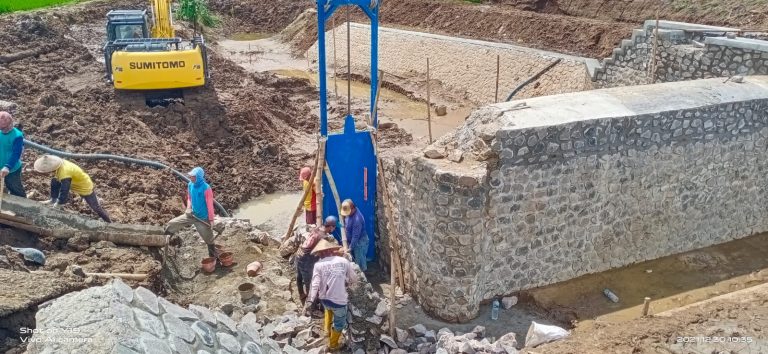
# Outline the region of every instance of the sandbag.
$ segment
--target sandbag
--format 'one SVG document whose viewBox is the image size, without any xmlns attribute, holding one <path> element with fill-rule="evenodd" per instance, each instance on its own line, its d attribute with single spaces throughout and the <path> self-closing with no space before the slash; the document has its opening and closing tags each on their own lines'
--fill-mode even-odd
<svg viewBox="0 0 768 354">
<path fill-rule="evenodd" d="M 562 339 L 567 337 L 571 334 L 566 330 L 557 326 L 540 324 L 533 321 L 527 332 L 525 346 L 528 347 L 534 347 L 546 343 Z"/>
</svg>

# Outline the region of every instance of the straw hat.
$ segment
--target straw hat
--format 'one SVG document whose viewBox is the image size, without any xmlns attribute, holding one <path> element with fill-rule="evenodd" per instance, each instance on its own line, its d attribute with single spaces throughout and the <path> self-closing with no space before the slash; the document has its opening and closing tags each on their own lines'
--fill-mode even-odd
<svg viewBox="0 0 768 354">
<path fill-rule="evenodd" d="M 41 173 L 49 173 L 55 171 L 60 167 L 63 162 L 62 158 L 52 155 L 44 155 L 36 160 L 34 164 L 34 171 Z"/>
<path fill-rule="evenodd" d="M 349 216 L 352 212 L 353 202 L 349 199 L 345 199 L 347 200 L 344 200 L 341 206 L 341 216 L 345 216 L 343 217 Z"/>
<path fill-rule="evenodd" d="M 329 250 L 337 250 L 341 248 L 342 247 L 338 245 L 328 241 L 324 239 L 321 239 L 311 252 L 311 254 L 316 254 L 322 251 Z"/>
</svg>

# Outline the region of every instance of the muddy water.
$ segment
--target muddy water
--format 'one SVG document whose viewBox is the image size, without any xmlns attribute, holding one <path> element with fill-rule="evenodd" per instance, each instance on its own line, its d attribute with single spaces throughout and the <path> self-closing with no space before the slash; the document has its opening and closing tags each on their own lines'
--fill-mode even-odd
<svg viewBox="0 0 768 354">
<path fill-rule="evenodd" d="M 288 225 L 297 205 L 303 194 L 300 192 L 280 192 L 266 195 L 265 195 L 240 205 L 239 209 L 235 211 L 234 217 L 249 220 L 260 229 L 268 232 L 274 237 L 281 237 L 285 232 Z M 304 225 L 304 219 L 302 214 L 297 221 L 297 225 Z"/>
<path fill-rule="evenodd" d="M 415 100 L 401 93 L 385 88 L 381 88 L 379 107 L 379 116 L 382 122 L 393 122 L 413 135 L 416 139 L 428 137 L 429 133 L 429 126 L 427 120 L 427 107 L 426 103 Z M 435 139 L 451 131 L 462 124 L 471 111 L 472 107 L 461 107 L 453 109 L 449 108 L 446 116 L 439 117 L 432 112 L 431 123 L 432 136 Z M 353 99 L 370 100 L 370 84 L 357 81 L 351 81 L 351 89 L 349 89 L 347 80 L 337 80 L 335 85 L 333 79 L 329 79 L 327 85 L 331 99 L 334 99 L 337 91 L 339 103 L 343 104 L 346 100 L 348 89 Z M 314 85 L 319 86 L 318 74 L 296 69 L 283 69 L 279 70 L 271 70 L 274 74 L 289 77 L 308 79 Z"/>
<path fill-rule="evenodd" d="M 584 276 L 558 284 L 530 291 L 529 292 L 537 302 L 547 308 L 561 307 L 571 311 L 579 318 L 582 326 L 589 326 L 595 321 L 620 322 L 640 317 L 644 297 L 651 297 L 650 314 L 657 313 L 714 297 L 748 287 L 768 282 L 768 235 L 763 234 L 682 254 L 658 259 L 600 273 Z M 602 294 L 603 288 L 610 288 L 620 299 L 620 303 L 612 303 Z"/>
</svg>

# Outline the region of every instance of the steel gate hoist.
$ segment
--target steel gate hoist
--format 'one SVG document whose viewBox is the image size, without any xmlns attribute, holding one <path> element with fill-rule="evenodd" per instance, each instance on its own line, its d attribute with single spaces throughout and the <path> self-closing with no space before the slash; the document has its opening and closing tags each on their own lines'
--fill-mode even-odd
<svg viewBox="0 0 768 354">
<path fill-rule="evenodd" d="M 376 130 L 378 126 L 378 120 L 375 111 L 375 102 L 378 80 L 378 21 L 380 1 L 376 0 L 318 0 L 318 57 L 320 108 L 320 139 L 326 139 L 326 165 L 331 172 L 340 200 L 351 199 L 363 215 L 369 240 L 368 259 L 373 260 L 375 256 L 375 242 L 376 178 L 377 164 L 370 130 L 357 131 L 355 127 L 355 118 L 351 115 L 350 100 L 351 89 L 348 84 L 347 113 L 342 132 L 328 133 L 326 37 L 326 23 L 336 11 L 345 6 L 352 6 L 360 9 L 370 18 L 371 46 L 370 79 L 370 97 L 371 123 Z M 323 199 L 323 218 L 332 215 L 339 217 L 336 201 L 333 195 L 327 174 L 323 174 L 322 185 Z M 347 67 L 350 74 L 349 17 L 348 11 L 347 24 Z"/>
</svg>

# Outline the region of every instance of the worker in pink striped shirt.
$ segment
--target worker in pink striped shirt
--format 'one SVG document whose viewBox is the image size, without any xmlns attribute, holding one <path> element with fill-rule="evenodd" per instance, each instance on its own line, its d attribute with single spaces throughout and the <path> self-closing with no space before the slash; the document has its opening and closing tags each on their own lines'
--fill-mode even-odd
<svg viewBox="0 0 768 354">
<path fill-rule="evenodd" d="M 352 263 L 339 255 L 340 246 L 324 239 L 319 241 L 311 253 L 316 254 L 320 259 L 314 266 L 310 291 L 304 309 L 304 314 L 309 314 L 311 304 L 318 297 L 325 310 L 324 328 L 329 335 L 329 351 L 335 351 L 341 348 L 339 341 L 342 331 L 346 328 L 347 320 L 347 313 L 348 295 L 346 286 L 357 283 L 358 279 L 353 269 Z"/>
</svg>

